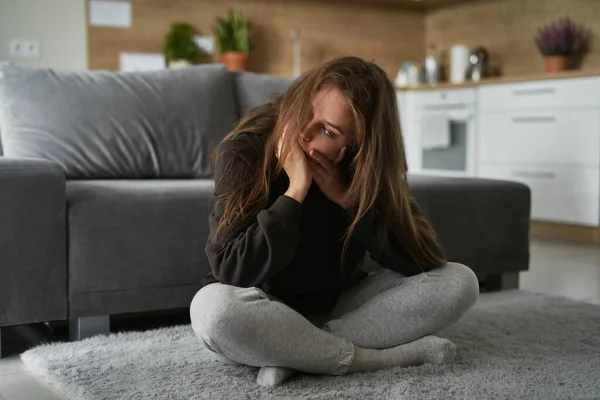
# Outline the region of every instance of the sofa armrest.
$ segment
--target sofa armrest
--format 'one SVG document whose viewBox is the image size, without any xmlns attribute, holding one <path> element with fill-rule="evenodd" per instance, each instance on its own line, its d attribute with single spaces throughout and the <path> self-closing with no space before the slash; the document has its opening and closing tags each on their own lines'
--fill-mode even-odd
<svg viewBox="0 0 600 400">
<path fill-rule="evenodd" d="M 67 278 L 65 177 L 59 166 L 47 160 L 10 158 L 0 157 L 0 326 L 4 326 L 67 319 Z"/>
<path fill-rule="evenodd" d="M 516 182 L 475 178 L 454 178 L 419 176 L 411 175 L 408 180 L 413 195 L 437 233 L 439 241 L 445 252 L 446 257 L 451 261 L 456 261 L 468 264 L 479 276 L 527 270 L 529 263 L 529 248 L 530 226 L 531 194 L 528 186 Z"/>
</svg>

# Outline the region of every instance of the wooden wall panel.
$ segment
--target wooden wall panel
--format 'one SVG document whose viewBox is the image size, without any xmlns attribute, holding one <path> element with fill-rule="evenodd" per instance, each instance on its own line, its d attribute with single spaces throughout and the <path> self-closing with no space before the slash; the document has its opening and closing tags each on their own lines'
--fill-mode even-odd
<svg viewBox="0 0 600 400">
<path fill-rule="evenodd" d="M 472 47 L 482 45 L 491 51 L 493 65 L 498 68 L 502 75 L 509 76 L 538 73 L 545 71 L 545 62 L 534 44 L 533 36 L 537 28 L 557 18 L 569 16 L 577 22 L 585 25 L 593 33 L 590 51 L 580 65 L 583 70 L 592 70 L 600 68 L 600 1 L 594 0 L 489 0 L 482 2 L 459 4 L 427 12 L 425 16 L 426 45 L 435 44 L 441 53 L 446 53 L 441 58 L 447 62 L 447 53 L 453 44 L 465 44 Z"/>
<path fill-rule="evenodd" d="M 492 52 L 492 64 L 502 75 L 509 76 L 538 73 L 544 71 L 544 61 L 534 45 L 532 36 L 537 27 L 558 17 L 568 15 L 593 31 L 591 50 L 580 65 L 583 70 L 600 69 L 600 0 L 493 0 L 460 2 L 448 5 L 446 0 L 437 4 L 445 7 L 424 12 L 403 7 L 389 7 L 395 4 L 407 6 L 406 0 L 357 0 L 347 3 L 336 0 L 131 0 L 133 8 L 133 28 L 127 29 L 88 27 L 88 64 L 90 69 L 118 70 L 118 54 L 123 51 L 140 52 L 158 52 L 171 21 L 180 20 L 187 21 L 197 26 L 203 34 L 210 34 L 210 27 L 215 16 L 224 14 L 229 7 L 241 8 L 253 25 L 257 48 L 250 58 L 250 70 L 287 76 L 292 72 L 290 29 L 296 27 L 302 30 L 303 70 L 340 55 L 352 54 L 377 61 L 390 75 L 395 76 L 400 63 L 405 60 L 422 61 L 428 44 L 433 43 L 440 50 L 442 61 L 447 63 L 447 53 L 452 44 L 461 43 L 471 46 L 484 45 Z"/>
<path fill-rule="evenodd" d="M 253 27 L 256 49 L 251 55 L 249 65 L 250 71 L 288 76 L 292 75 L 292 52 L 290 32 L 292 28 L 301 28 L 303 71 L 339 55 L 354 55 L 373 60 L 383 67 L 391 76 L 395 76 L 402 60 L 421 60 L 425 57 L 423 12 L 418 10 L 396 9 L 382 6 L 350 3 L 343 5 L 333 2 L 311 2 L 276 0 L 221 0 L 132 0 L 133 27 L 129 29 L 120 29 L 89 26 L 88 31 L 89 69 L 118 70 L 118 57 L 120 52 L 159 52 L 165 35 L 172 21 L 185 21 L 193 24 L 204 34 L 211 34 L 210 28 L 216 15 L 224 16 L 228 8 L 233 7 L 242 10 Z"/>
</svg>

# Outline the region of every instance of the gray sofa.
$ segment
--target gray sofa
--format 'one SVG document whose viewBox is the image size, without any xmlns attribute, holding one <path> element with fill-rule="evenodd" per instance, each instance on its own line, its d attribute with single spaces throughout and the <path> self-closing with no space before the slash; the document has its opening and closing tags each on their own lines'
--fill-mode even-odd
<svg viewBox="0 0 600 400">
<path fill-rule="evenodd" d="M 229 74 L 220 66 L 201 66 L 180 70 L 139 73 L 71 72 L 24 68 L 5 64 L 0 67 L 0 130 L 5 156 L 0 158 L 0 327 L 46 321 L 69 320 L 72 340 L 108 331 L 110 315 L 182 308 L 187 307 L 209 268 L 204 252 L 213 184 L 209 156 L 212 149 L 246 110 L 267 100 L 273 93 L 285 91 L 291 80 L 248 73 Z M 408 175 L 414 196 L 430 219 L 450 260 L 466 263 L 492 290 L 518 285 L 518 272 L 528 269 L 530 194 L 528 187 L 516 183 L 475 179 L 439 178 Z"/>
</svg>

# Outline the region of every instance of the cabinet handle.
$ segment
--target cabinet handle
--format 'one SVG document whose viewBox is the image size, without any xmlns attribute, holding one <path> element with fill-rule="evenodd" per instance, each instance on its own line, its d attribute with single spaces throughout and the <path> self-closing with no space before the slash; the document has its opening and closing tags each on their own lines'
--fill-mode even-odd
<svg viewBox="0 0 600 400">
<path fill-rule="evenodd" d="M 555 178 L 556 174 L 554 172 L 546 171 L 548 172 L 538 171 L 521 171 L 515 170 L 510 172 L 513 177 L 535 178 L 551 179 Z"/>
<path fill-rule="evenodd" d="M 547 94 L 551 94 L 555 93 L 555 89 L 553 88 L 539 88 L 537 89 L 517 89 L 513 91 L 514 96 L 515 95 L 534 95 Z"/>
<path fill-rule="evenodd" d="M 432 111 L 455 110 L 462 110 L 467 109 L 467 104 L 465 103 L 453 103 L 455 104 L 450 104 L 430 105 L 426 105 L 422 108 L 425 110 Z"/>
<path fill-rule="evenodd" d="M 513 123 L 552 123 L 556 122 L 556 118 L 552 116 L 525 116 L 521 117 L 514 117 L 513 119 Z"/>
</svg>

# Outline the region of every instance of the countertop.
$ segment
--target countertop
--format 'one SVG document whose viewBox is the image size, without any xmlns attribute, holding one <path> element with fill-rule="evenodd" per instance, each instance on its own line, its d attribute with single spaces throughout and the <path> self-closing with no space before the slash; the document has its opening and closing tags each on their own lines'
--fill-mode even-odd
<svg viewBox="0 0 600 400">
<path fill-rule="evenodd" d="M 445 82 L 434 85 L 423 84 L 403 87 L 396 86 L 396 90 L 407 91 L 411 91 L 448 89 L 474 87 L 485 85 L 512 83 L 548 80 L 555 79 L 563 79 L 600 76 L 600 70 L 591 70 L 587 71 L 575 70 L 567 71 L 553 73 L 544 73 L 527 75 L 509 76 L 485 78 L 478 82 L 473 82 L 471 81 L 457 84 L 453 83 Z"/>
</svg>

